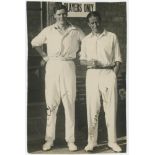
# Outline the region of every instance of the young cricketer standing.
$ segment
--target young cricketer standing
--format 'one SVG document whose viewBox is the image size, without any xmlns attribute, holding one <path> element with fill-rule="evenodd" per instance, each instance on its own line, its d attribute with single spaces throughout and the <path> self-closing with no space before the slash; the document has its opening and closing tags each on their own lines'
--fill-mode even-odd
<svg viewBox="0 0 155 155">
<path fill-rule="evenodd" d="M 86 76 L 86 88 L 87 110 L 88 132 L 88 144 L 85 148 L 86 151 L 92 151 L 97 144 L 98 126 L 98 117 L 101 105 L 100 100 L 101 95 L 103 100 L 103 105 L 105 113 L 105 117 L 108 135 L 108 146 L 113 150 L 120 153 L 121 149 L 117 143 L 116 130 L 116 122 L 117 100 L 117 73 L 118 73 L 121 61 L 121 57 L 119 45 L 117 38 L 117 36 L 113 33 L 106 31 L 101 24 L 101 18 L 99 13 L 95 11 L 88 14 L 87 18 L 88 24 L 92 32 L 83 39 L 82 43 L 80 60 L 82 65 L 86 65 L 88 69 Z"/>
<path fill-rule="evenodd" d="M 75 106 L 76 88 L 76 84 L 75 65 L 73 61 L 76 57 L 76 53 L 79 51 L 82 38 L 85 36 L 81 29 L 77 28 L 67 21 L 67 8 L 61 4 L 54 7 L 54 16 L 56 20 L 56 23 L 45 28 L 31 41 L 32 45 L 38 52 L 46 63 L 45 86 L 45 94 L 47 109 L 47 117 L 46 134 L 45 138 L 46 142 L 43 146 L 43 150 L 48 151 L 53 145 L 53 141 L 55 140 L 55 136 L 56 116 L 59 104 L 61 99 L 62 100 L 65 112 L 65 139 L 68 145 L 70 151 L 76 151 L 78 147 L 74 144 L 75 138 L 74 132 L 75 126 Z M 47 54 L 43 51 L 41 47 L 43 44 L 47 44 Z"/>
</svg>

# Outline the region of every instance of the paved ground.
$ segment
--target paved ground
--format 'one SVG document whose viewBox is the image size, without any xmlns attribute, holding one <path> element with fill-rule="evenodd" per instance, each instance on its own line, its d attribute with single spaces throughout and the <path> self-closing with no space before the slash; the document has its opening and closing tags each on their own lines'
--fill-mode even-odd
<svg viewBox="0 0 155 155">
<path fill-rule="evenodd" d="M 57 146 L 53 147 L 51 150 L 47 151 L 42 151 L 41 148 L 38 148 L 38 151 L 33 151 L 30 153 L 37 154 L 88 154 L 88 153 L 84 151 L 84 146 L 82 144 L 78 144 L 78 151 L 74 152 L 70 152 L 67 147 L 66 145 L 60 146 L 59 147 Z M 113 151 L 107 147 L 107 142 L 103 142 L 103 143 L 98 145 L 94 150 L 94 151 L 90 153 L 113 153 Z M 118 142 L 122 149 L 122 152 L 126 152 L 126 137 L 122 137 L 118 139 Z"/>
</svg>

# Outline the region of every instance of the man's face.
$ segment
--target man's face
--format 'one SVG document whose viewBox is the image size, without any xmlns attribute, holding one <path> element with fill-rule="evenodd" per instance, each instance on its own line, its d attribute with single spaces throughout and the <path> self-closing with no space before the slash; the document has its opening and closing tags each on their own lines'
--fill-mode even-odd
<svg viewBox="0 0 155 155">
<path fill-rule="evenodd" d="M 89 18 L 89 20 L 88 24 L 92 31 L 92 32 L 97 33 L 100 31 L 101 26 L 101 22 L 98 17 L 95 17 L 93 16 Z"/>
<path fill-rule="evenodd" d="M 54 16 L 55 18 L 57 23 L 62 24 L 66 23 L 67 19 L 67 12 L 63 9 L 59 10 L 57 10 Z"/>
</svg>

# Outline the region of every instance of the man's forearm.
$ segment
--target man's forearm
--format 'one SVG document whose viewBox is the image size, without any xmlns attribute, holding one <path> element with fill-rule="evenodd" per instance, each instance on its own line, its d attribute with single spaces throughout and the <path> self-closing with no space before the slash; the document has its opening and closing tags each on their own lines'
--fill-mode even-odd
<svg viewBox="0 0 155 155">
<path fill-rule="evenodd" d="M 42 50 L 42 47 L 38 46 L 33 48 L 35 48 L 35 49 L 43 59 L 46 63 L 48 60 L 47 54 Z"/>
<path fill-rule="evenodd" d="M 115 75 L 117 75 L 120 69 L 120 65 L 121 63 L 117 61 L 118 62 L 115 62 L 114 72 L 117 74 Z"/>
<path fill-rule="evenodd" d="M 33 48 L 35 48 L 35 49 L 39 54 L 42 58 L 47 57 L 47 55 L 42 49 L 42 47 L 38 46 Z"/>
</svg>

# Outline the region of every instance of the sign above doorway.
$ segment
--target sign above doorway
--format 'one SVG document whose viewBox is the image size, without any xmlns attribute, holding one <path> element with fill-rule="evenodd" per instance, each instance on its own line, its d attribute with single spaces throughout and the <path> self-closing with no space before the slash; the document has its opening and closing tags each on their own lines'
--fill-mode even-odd
<svg viewBox="0 0 155 155">
<path fill-rule="evenodd" d="M 61 3 L 66 6 L 68 10 L 68 17 L 86 17 L 89 12 L 92 11 L 96 11 L 96 3 L 87 2 L 85 3 Z"/>
</svg>

